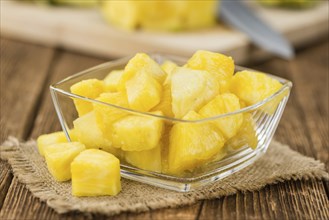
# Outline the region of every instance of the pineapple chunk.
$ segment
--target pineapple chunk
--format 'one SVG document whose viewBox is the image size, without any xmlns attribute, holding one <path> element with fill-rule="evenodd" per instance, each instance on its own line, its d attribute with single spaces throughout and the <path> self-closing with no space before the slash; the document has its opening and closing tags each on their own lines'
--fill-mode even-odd
<svg viewBox="0 0 329 220">
<path fill-rule="evenodd" d="M 156 147 L 159 143 L 162 134 L 163 128 L 163 123 L 164 123 L 162 119 L 150 116 L 141 116 L 129 115 L 119 120 L 113 124 L 113 132 L 112 136 L 113 146 L 118 147 L 125 151 L 140 151 L 149 150 Z M 153 114 L 162 115 L 162 112 L 152 112 Z"/>
<path fill-rule="evenodd" d="M 120 161 L 116 157 L 109 153 L 100 150 L 94 149 L 88 149 L 79 154 L 73 161 L 71 164 L 72 180 L 72 194 L 75 196 L 94 196 L 113 195 L 117 195 L 121 191 L 120 172 Z"/>
<path fill-rule="evenodd" d="M 145 53 L 137 53 L 134 57 L 130 59 L 126 66 L 124 70 L 124 72 L 119 82 L 119 90 L 121 91 L 125 91 L 126 87 L 126 82 L 133 77 L 141 72 L 144 72 L 148 74 L 158 81 L 161 85 L 164 81 L 166 77 L 166 73 L 162 70 L 158 63 L 157 63 Z"/>
<path fill-rule="evenodd" d="M 149 111 L 149 110 L 155 106 L 160 102 L 162 89 L 160 84 L 148 73 L 144 71 L 139 72 L 129 80 L 126 83 L 126 91 L 128 99 L 129 105 L 132 109 L 145 112 Z"/>
<path fill-rule="evenodd" d="M 222 135 L 213 124 L 208 122 L 202 123 L 185 123 L 181 122 L 174 125 L 171 131 L 170 139 L 169 152 L 168 158 L 169 168 L 168 172 L 172 174 L 180 175 L 182 172 L 187 170 L 192 171 L 196 167 L 205 162 L 209 162 L 217 155 L 224 145 L 225 140 Z M 200 115 L 193 111 L 191 111 L 182 119 L 187 120 L 198 120 L 202 118 Z"/>
<path fill-rule="evenodd" d="M 84 150 L 85 150 L 85 146 L 82 144 L 78 142 L 72 142 L 68 143 L 60 143 L 46 146 L 44 149 L 44 152 L 47 165 L 49 171 L 52 175 L 57 181 L 66 181 L 71 179 L 71 176 L 70 165 L 73 160 L 78 154 Z"/>
<path fill-rule="evenodd" d="M 194 1 L 196 0 L 192 1 L 185 1 L 187 6 L 185 10 L 186 10 L 185 15 L 186 13 L 185 23 L 184 25 L 189 29 L 194 29 L 201 28 L 210 27 L 216 24 L 216 15 L 215 17 L 217 6 L 216 8 L 216 4 L 219 4 L 219 1 L 215 0 L 206 0 L 208 1 L 200 0 Z"/>
<path fill-rule="evenodd" d="M 114 70 L 110 72 L 104 79 L 105 90 L 108 92 L 116 92 L 120 91 L 118 89 L 119 82 L 124 72 L 124 70 Z"/>
<path fill-rule="evenodd" d="M 105 19 L 110 23 L 124 29 L 133 30 L 139 27 L 154 30 L 159 30 L 176 31 L 184 29 L 206 27 L 214 25 L 216 21 L 215 16 L 217 0 L 211 0 L 203 1 L 199 0 L 187 1 L 158 1 L 160 0 L 152 1 L 135 1 L 131 0 L 127 1 L 120 1 L 108 0 L 106 1 L 101 1 L 101 6 Z"/>
<path fill-rule="evenodd" d="M 167 79 L 168 77 L 176 67 L 177 67 L 179 66 L 175 63 L 169 60 L 165 60 L 162 64 L 161 67 L 166 74 L 167 74 Z"/>
<path fill-rule="evenodd" d="M 161 172 L 161 162 L 162 164 L 161 155 L 161 145 L 159 145 L 149 150 L 139 151 L 129 151 L 125 152 L 125 159 L 128 163 L 141 169 L 157 172 Z"/>
<path fill-rule="evenodd" d="M 230 149 L 234 149 L 235 150 L 247 145 L 253 149 L 256 149 L 258 142 L 257 136 L 256 134 L 254 122 L 250 113 L 245 113 L 243 116 L 243 121 L 240 129 L 237 134 L 226 142 L 225 145 L 226 146 Z"/>
<path fill-rule="evenodd" d="M 41 135 L 37 138 L 37 144 L 40 155 L 44 156 L 44 148 L 49 145 L 60 143 L 67 143 L 68 141 L 66 137 L 64 132 L 60 131 L 52 133 Z M 69 131 L 69 133 L 71 141 L 77 141 L 76 131 L 73 129 Z"/>
<path fill-rule="evenodd" d="M 120 156 L 120 154 L 119 149 L 112 147 L 112 142 L 109 140 L 103 137 L 102 131 L 101 131 L 96 122 L 96 119 L 94 111 L 93 111 L 77 119 L 73 122 L 77 135 L 79 142 L 83 143 L 86 147 L 87 148 L 92 148 L 104 150 L 115 155 L 116 156 Z"/>
<path fill-rule="evenodd" d="M 199 50 L 189 59 L 187 63 L 187 67 L 192 69 L 199 70 L 205 70 L 214 75 L 217 81 L 219 82 L 220 86 L 219 88 L 221 93 L 223 93 L 228 92 L 230 79 L 231 79 L 234 72 L 234 62 L 232 58 L 219 53 L 216 53 L 208 51 Z"/>
<path fill-rule="evenodd" d="M 152 109 L 154 111 L 159 111 L 163 112 L 164 115 L 168 117 L 174 117 L 174 115 L 172 111 L 172 103 L 171 84 L 171 80 L 172 72 L 176 69 L 174 68 L 179 67 L 174 63 L 172 61 L 166 60 L 161 66 L 162 69 L 167 73 L 167 77 L 163 84 L 163 87 L 162 96 L 159 104 Z"/>
<path fill-rule="evenodd" d="M 219 95 L 212 100 L 210 102 L 200 109 L 199 113 L 204 117 L 207 118 L 235 111 L 240 109 L 240 105 L 239 100 L 234 94 L 229 93 L 225 93 Z M 227 139 L 233 137 L 239 130 L 243 120 L 242 114 L 234 114 L 233 116 L 228 116 L 213 120 L 213 122 Z"/>
<path fill-rule="evenodd" d="M 172 109 L 171 84 L 168 83 L 163 85 L 163 90 L 162 97 L 160 103 L 153 108 L 152 111 L 159 111 L 163 112 L 164 115 L 168 117 L 174 117 L 174 115 L 172 111 Z"/>
<path fill-rule="evenodd" d="M 232 78 L 230 86 L 230 91 L 239 97 L 243 101 L 248 105 L 252 105 L 265 99 L 273 94 L 281 88 L 282 84 L 278 81 L 262 73 L 249 71 L 242 71 L 236 73 Z"/>
<path fill-rule="evenodd" d="M 219 92 L 219 85 L 215 79 L 211 74 L 206 71 L 194 70 L 182 67 L 175 69 L 172 76 L 171 82 L 172 104 L 172 110 L 176 118 L 181 118 L 190 111 L 197 111 L 205 104 L 215 97 Z"/>
<path fill-rule="evenodd" d="M 120 108 L 99 103 L 94 103 L 94 110 L 97 124 L 103 133 L 103 135 L 106 139 L 111 140 L 112 138 L 112 124 L 117 120 L 127 115 L 128 113 Z M 118 93 L 104 93 L 99 96 L 96 100 L 118 106 L 127 108 L 128 106 L 127 98 L 125 94 L 120 92 L 116 92 Z"/>
<path fill-rule="evenodd" d="M 100 1 L 102 13 L 106 21 L 121 28 L 129 30 L 135 29 L 140 24 L 140 20 L 141 14 L 139 5 L 140 5 L 139 1 L 112 1 L 109 0 L 105 1 Z"/>
<path fill-rule="evenodd" d="M 86 80 L 83 80 L 71 86 L 70 91 L 74 94 L 85 97 L 93 99 L 96 99 L 100 94 L 104 92 L 104 82 L 96 79 L 90 79 Z M 77 99 L 74 99 L 75 106 L 79 116 L 81 116 L 93 110 L 93 106 L 91 102 L 86 101 Z"/>
</svg>

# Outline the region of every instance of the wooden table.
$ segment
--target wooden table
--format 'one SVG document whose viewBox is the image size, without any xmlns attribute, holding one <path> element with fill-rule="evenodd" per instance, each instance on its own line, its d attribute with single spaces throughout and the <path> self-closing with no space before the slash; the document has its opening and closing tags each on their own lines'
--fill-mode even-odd
<svg viewBox="0 0 329 220">
<path fill-rule="evenodd" d="M 19 42 L 8 39 L 1 39 L 1 143 L 11 134 L 25 140 L 36 137 L 40 134 L 59 130 L 60 126 L 51 101 L 48 85 L 72 74 L 107 60 L 74 53 L 55 48 L 51 48 Z M 328 55 L 329 45 L 327 40 L 322 40 L 321 42 L 298 51 L 296 59 L 292 61 L 273 59 L 260 64 L 248 65 L 253 68 L 278 75 L 292 80 L 294 84 L 292 94 L 275 136 L 277 140 L 287 144 L 300 153 L 307 156 L 313 157 L 326 163 L 327 171 L 329 166 L 328 115 Z M 163 209 L 138 214 L 126 213 L 116 216 L 116 219 L 257 219 L 329 219 L 329 203 L 328 199 L 329 183 L 321 180 L 305 180 L 301 181 L 290 181 L 267 186 L 260 191 L 243 193 L 207 201 L 201 201 L 193 205 L 174 209 Z M 105 219 L 105 216 L 86 216 L 78 212 L 62 215 L 58 214 L 36 198 L 12 175 L 9 164 L 0 160 L 0 219 Z"/>
</svg>

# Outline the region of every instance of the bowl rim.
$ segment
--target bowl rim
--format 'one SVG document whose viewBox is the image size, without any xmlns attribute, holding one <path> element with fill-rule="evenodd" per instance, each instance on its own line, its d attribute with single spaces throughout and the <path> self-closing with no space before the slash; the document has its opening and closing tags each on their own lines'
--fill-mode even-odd
<svg viewBox="0 0 329 220">
<path fill-rule="evenodd" d="M 234 75 L 238 71 L 248 70 L 265 74 L 270 77 L 279 81 L 283 85 L 280 89 L 270 96 L 254 104 L 229 113 L 221 114 L 210 117 L 200 119 L 192 120 L 181 119 L 177 118 L 171 117 L 155 114 L 151 112 L 147 112 L 139 111 L 104 102 L 94 99 L 83 96 L 77 95 L 57 87 L 68 82 L 73 79 L 96 70 L 113 67 L 120 64 L 122 66 L 123 62 L 127 63 L 132 56 L 127 56 L 115 60 L 103 63 L 79 72 L 50 85 L 50 90 L 75 99 L 78 99 L 98 104 L 106 105 L 112 107 L 135 114 L 143 116 L 156 117 L 165 120 L 173 122 L 192 123 L 198 123 L 216 120 L 217 119 L 231 116 L 248 112 L 257 109 L 262 106 L 284 93 L 285 91 L 290 91 L 293 85 L 291 81 L 284 78 L 280 77 L 267 73 L 244 67 L 235 64 L 235 70 Z M 171 55 L 155 53 L 156 54 L 147 54 L 153 58 L 166 58 L 170 59 L 174 61 L 178 59 L 185 60 L 185 58 L 174 55 Z M 285 95 L 289 97 L 289 92 Z"/>
</svg>

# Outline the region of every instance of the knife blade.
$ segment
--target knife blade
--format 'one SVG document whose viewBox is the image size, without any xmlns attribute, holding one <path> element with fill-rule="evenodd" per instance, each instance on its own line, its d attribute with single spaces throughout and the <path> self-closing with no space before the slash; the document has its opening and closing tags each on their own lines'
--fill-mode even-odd
<svg viewBox="0 0 329 220">
<path fill-rule="evenodd" d="M 294 51 L 291 45 L 283 36 L 268 25 L 264 22 L 258 17 L 246 6 L 239 0 L 222 0 L 219 5 L 220 9 L 219 11 L 221 20 L 222 20 L 229 25 L 247 34 L 254 44 L 258 45 L 265 50 L 275 54 L 285 59 L 292 59 L 294 56 Z"/>
</svg>

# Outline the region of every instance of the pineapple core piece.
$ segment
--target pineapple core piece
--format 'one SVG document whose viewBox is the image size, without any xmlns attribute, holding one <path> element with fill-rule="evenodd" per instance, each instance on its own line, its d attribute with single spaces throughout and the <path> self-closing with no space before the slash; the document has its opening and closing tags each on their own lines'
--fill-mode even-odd
<svg viewBox="0 0 329 220">
<path fill-rule="evenodd" d="M 219 88 L 221 93 L 228 91 L 229 83 L 230 79 L 231 79 L 234 72 L 234 62 L 232 58 L 219 53 L 216 53 L 208 51 L 199 50 L 189 59 L 187 63 L 187 67 L 192 69 L 199 70 L 205 70 L 212 74 L 216 79 L 219 82 L 220 86 Z"/>
<path fill-rule="evenodd" d="M 46 146 L 44 149 L 44 152 L 47 165 L 49 171 L 52 175 L 57 181 L 66 181 L 71 179 L 71 174 L 70 165 L 73 160 L 78 154 L 84 150 L 85 150 L 85 146 L 82 144 L 78 142 L 72 142 L 68 143 L 60 143 Z"/>
<path fill-rule="evenodd" d="M 104 79 L 105 90 L 108 92 L 117 92 L 118 90 L 118 85 L 121 78 L 124 72 L 124 70 L 114 70 L 110 72 Z"/>
<path fill-rule="evenodd" d="M 181 118 L 185 115 L 190 111 L 198 111 L 201 107 L 212 99 L 219 94 L 219 85 L 213 75 L 206 71 L 194 70 L 187 68 L 179 67 L 172 73 L 171 86 L 172 110 L 176 118 Z"/>
<path fill-rule="evenodd" d="M 87 80 L 83 80 L 73 85 L 70 89 L 72 93 L 78 95 L 89 98 L 94 99 L 96 99 L 100 94 L 104 92 L 105 87 L 104 86 L 104 82 L 96 79 L 89 79 Z M 86 101 L 78 99 L 74 99 L 75 106 L 79 116 L 81 116 L 93 110 L 93 106 L 91 102 Z"/>
<path fill-rule="evenodd" d="M 182 174 L 182 172 L 187 170 L 191 171 L 195 168 L 206 162 L 210 161 L 219 153 L 222 148 L 224 144 L 225 140 L 223 136 L 213 124 L 209 122 L 191 123 L 180 122 L 174 125 L 171 131 L 170 138 L 169 152 L 168 159 L 168 172 L 172 174 L 178 175 Z M 185 120 L 198 120 L 202 118 L 200 115 L 193 111 L 190 111 L 187 115 L 182 118 Z"/>
<path fill-rule="evenodd" d="M 103 135 L 106 139 L 111 140 L 112 138 L 112 125 L 116 120 L 120 119 L 128 114 L 128 113 L 121 109 L 117 107 L 111 106 L 104 104 L 98 103 L 94 103 L 94 109 L 96 120 L 98 126 L 101 130 L 103 134 Z M 105 93 L 101 94 L 99 98 L 95 99 L 102 102 L 111 104 L 116 106 L 128 108 L 128 103 L 127 98 L 125 94 L 121 92 L 116 92 L 118 93 Z"/>
<path fill-rule="evenodd" d="M 243 101 L 248 105 L 252 105 L 263 100 L 278 91 L 283 85 L 278 81 L 262 73 L 249 71 L 242 71 L 236 73 L 232 78 L 230 86 L 230 91 L 239 97 Z"/>
<path fill-rule="evenodd" d="M 203 117 L 207 118 L 235 111 L 240 109 L 240 105 L 239 100 L 234 94 L 228 93 L 224 93 L 216 97 L 203 107 L 201 108 L 199 112 Z M 242 114 L 233 114 L 235 115 L 223 117 L 218 119 L 214 119 L 213 122 L 227 139 L 231 138 L 237 133 L 241 126 L 243 119 Z"/>
<path fill-rule="evenodd" d="M 125 155 L 125 160 L 130 164 L 139 168 L 146 170 L 157 172 L 161 172 L 161 162 L 162 164 L 161 155 L 161 147 L 159 144 L 158 146 L 150 150 L 140 151 L 128 151 L 124 153 Z"/>
<path fill-rule="evenodd" d="M 237 134 L 226 142 L 225 145 L 229 149 L 233 149 L 235 150 L 247 145 L 253 149 L 257 149 L 256 148 L 258 144 L 258 141 L 255 128 L 255 124 L 253 120 L 252 115 L 249 113 L 245 113 L 243 116 L 243 121 L 240 129 Z"/>
<path fill-rule="evenodd" d="M 159 143 L 162 134 L 163 128 L 163 120 L 159 118 L 152 116 L 141 116 L 129 115 L 119 120 L 113 124 L 113 132 L 112 136 L 113 146 L 118 147 L 125 151 L 142 151 L 149 150 L 156 147 Z M 150 112 L 153 114 L 162 115 L 162 112 Z"/>
<path fill-rule="evenodd" d="M 103 137 L 102 131 L 101 131 L 96 122 L 96 119 L 94 111 L 93 111 L 77 119 L 73 122 L 77 135 L 79 142 L 83 143 L 86 147 L 86 148 L 90 148 L 101 149 L 111 153 L 117 156 L 119 156 L 119 149 L 112 147 L 112 142 L 109 140 Z"/>
<path fill-rule="evenodd" d="M 116 157 L 111 154 L 104 151 L 99 150 L 95 149 L 88 149 L 79 154 L 73 161 L 71 164 L 72 180 L 72 194 L 75 196 L 94 196 L 113 195 L 117 195 L 121 191 L 120 172 L 120 161 Z"/>
<path fill-rule="evenodd" d="M 64 133 L 65 132 L 60 131 L 52 133 L 41 135 L 37 138 L 37 144 L 40 155 L 44 156 L 44 148 L 49 145 L 60 143 L 66 143 L 68 142 Z M 78 140 L 76 131 L 73 129 L 69 131 L 69 136 L 70 134 L 71 141 L 76 141 Z"/>
</svg>

